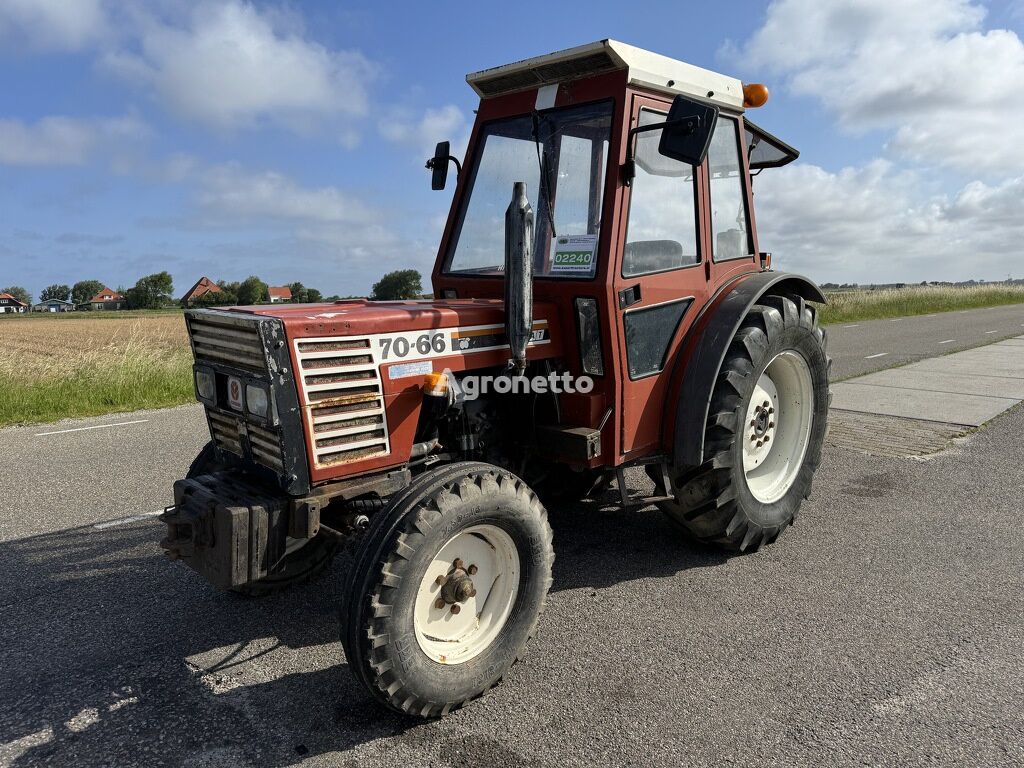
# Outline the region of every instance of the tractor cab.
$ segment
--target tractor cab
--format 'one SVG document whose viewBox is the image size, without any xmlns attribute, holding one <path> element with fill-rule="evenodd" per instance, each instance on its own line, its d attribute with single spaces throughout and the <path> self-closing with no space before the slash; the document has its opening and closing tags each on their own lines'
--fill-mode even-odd
<svg viewBox="0 0 1024 768">
<path fill-rule="evenodd" d="M 611 462 L 659 449 L 666 436 L 663 403 L 673 383 L 665 373 L 686 333 L 714 291 L 734 277 L 766 268 L 768 256 L 759 255 L 749 171 L 785 165 L 799 153 L 743 118 L 745 109 L 766 102 L 767 90 L 610 39 L 468 75 L 467 81 L 482 98 L 432 277 L 436 296 L 446 298 L 504 296 L 504 217 L 513 183 L 523 181 L 535 216 L 532 248 L 534 301 L 555 304 L 566 343 L 573 348 L 565 361 L 574 374 L 595 377 L 595 388 L 586 395 L 566 395 L 565 410 L 591 426 L 610 407 L 614 428 L 602 436 Z M 446 141 L 429 162 L 438 189 L 450 164 Z"/>
</svg>

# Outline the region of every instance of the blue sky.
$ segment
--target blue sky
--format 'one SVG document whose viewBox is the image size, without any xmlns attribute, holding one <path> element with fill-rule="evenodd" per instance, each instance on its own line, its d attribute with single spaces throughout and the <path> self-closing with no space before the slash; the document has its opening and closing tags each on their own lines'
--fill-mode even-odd
<svg viewBox="0 0 1024 768">
<path fill-rule="evenodd" d="M 410 266 L 429 272 L 450 194 L 431 192 L 423 162 L 435 140 L 465 141 L 477 99 L 463 80 L 467 72 L 609 36 L 772 88 L 772 98 L 754 119 L 803 151 L 798 164 L 760 176 L 755 187 L 762 247 L 775 252 L 778 265 L 827 282 L 1020 277 L 1024 210 L 1024 44 L 1024 4 L 958 0 L 721 2 L 716 4 L 651 2 L 639 7 L 589 3 L 518 3 L 515 14 L 479 3 L 249 3 L 233 0 L 187 3 L 165 0 L 131 6 L 106 0 L 0 0 L 0 285 L 21 284 L 36 296 L 46 284 L 96 278 L 114 287 L 167 268 L 179 294 L 201 275 L 231 280 L 257 274 L 273 284 L 296 280 L 339 295 L 363 293 L 386 270 Z"/>
</svg>

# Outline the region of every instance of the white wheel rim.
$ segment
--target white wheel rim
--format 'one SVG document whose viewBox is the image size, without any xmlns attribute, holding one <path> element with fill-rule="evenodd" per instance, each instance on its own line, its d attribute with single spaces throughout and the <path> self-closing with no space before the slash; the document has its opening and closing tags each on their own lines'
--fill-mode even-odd
<svg viewBox="0 0 1024 768">
<path fill-rule="evenodd" d="M 420 583 L 414 609 L 415 635 L 421 650 L 434 661 L 445 664 L 464 663 L 484 652 L 496 639 L 504 627 L 512 611 L 519 588 L 520 572 L 519 552 L 511 536 L 504 530 L 494 525 L 482 524 L 461 531 L 444 544 L 429 565 Z M 438 580 L 469 580 L 475 593 L 460 600 L 445 602 L 445 595 L 452 596 Z M 456 570 L 456 561 L 461 561 L 462 569 Z"/>
<path fill-rule="evenodd" d="M 759 501 L 766 504 L 774 503 L 784 496 L 793 484 L 802 465 L 810 439 L 814 400 L 813 384 L 808 363 L 798 352 L 786 350 L 773 358 L 759 379 L 750 398 L 742 431 L 744 476 L 751 494 Z"/>
</svg>

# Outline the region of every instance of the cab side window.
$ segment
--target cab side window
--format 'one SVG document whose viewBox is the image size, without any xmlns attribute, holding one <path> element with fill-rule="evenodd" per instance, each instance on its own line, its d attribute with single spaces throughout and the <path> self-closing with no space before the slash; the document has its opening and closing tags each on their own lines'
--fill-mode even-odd
<svg viewBox="0 0 1024 768">
<path fill-rule="evenodd" d="M 636 134 L 635 175 L 632 182 L 622 273 L 624 277 L 632 277 L 694 265 L 700 261 L 697 245 L 695 167 L 661 155 L 658 150 L 661 134 L 660 129 Z M 640 112 L 639 124 L 643 126 L 665 121 L 666 115 L 645 109 Z"/>
<path fill-rule="evenodd" d="M 737 121 L 719 116 L 708 153 L 713 259 L 719 261 L 750 257 L 753 251 L 742 171 Z"/>
</svg>

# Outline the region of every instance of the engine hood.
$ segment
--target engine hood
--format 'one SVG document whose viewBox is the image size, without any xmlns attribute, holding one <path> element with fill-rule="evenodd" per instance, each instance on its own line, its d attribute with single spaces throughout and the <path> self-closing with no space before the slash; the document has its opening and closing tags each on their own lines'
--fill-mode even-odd
<svg viewBox="0 0 1024 768">
<path fill-rule="evenodd" d="M 325 335 L 364 335 L 441 328 L 499 324 L 504 323 L 504 302 L 497 299 L 378 301 L 358 299 L 328 303 L 288 305 L 264 305 L 233 307 L 228 311 L 281 319 L 293 336 Z M 546 319 L 553 325 L 557 310 L 553 304 L 541 302 L 534 306 L 534 320 Z"/>
</svg>

